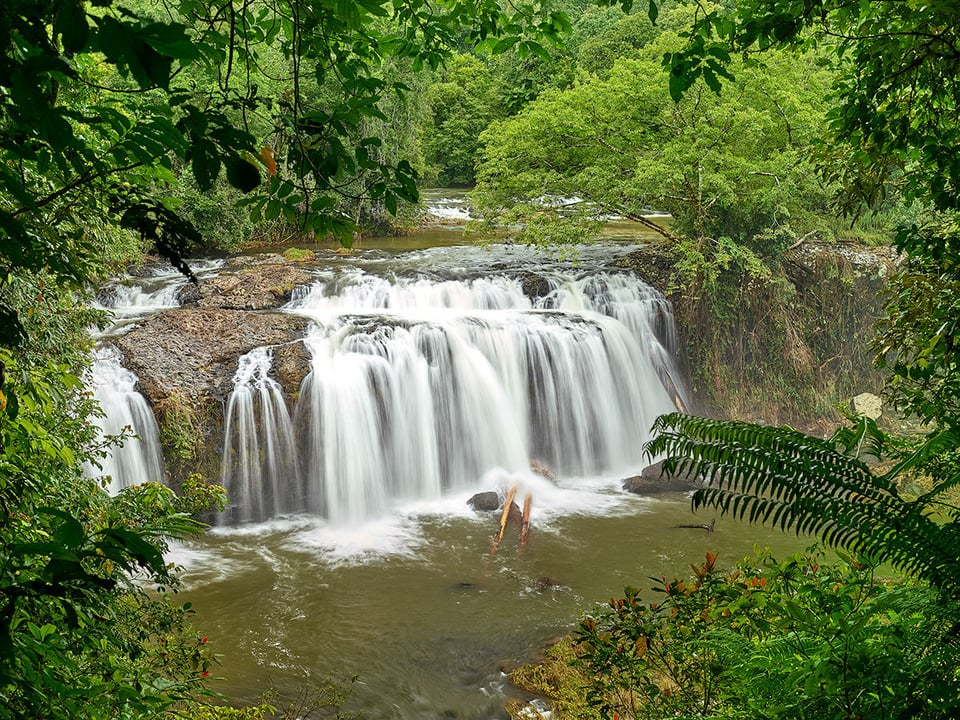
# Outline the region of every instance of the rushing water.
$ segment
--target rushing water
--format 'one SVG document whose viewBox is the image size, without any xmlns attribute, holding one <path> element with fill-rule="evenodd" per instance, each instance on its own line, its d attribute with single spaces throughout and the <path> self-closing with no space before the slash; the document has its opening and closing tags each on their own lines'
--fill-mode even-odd
<svg viewBox="0 0 960 720">
<path fill-rule="evenodd" d="M 137 378 L 132 372 L 122 367 L 119 352 L 112 348 L 98 348 L 95 353 L 88 381 L 104 415 L 95 419 L 102 438 L 108 436 L 125 437 L 101 462 L 101 468 L 88 468 L 89 474 L 109 477 L 108 491 L 114 493 L 125 487 L 150 480 L 158 483 L 164 476 L 157 423 L 148 402 L 136 389 Z"/>
<path fill-rule="evenodd" d="M 631 586 L 650 587 L 649 577 L 687 575 L 691 563 L 702 563 L 706 550 L 719 554 L 721 567 L 749 555 L 756 542 L 784 552 L 802 544 L 795 539 L 721 518 L 714 533 L 674 527 L 678 524 L 708 522 L 710 517 L 692 516 L 687 497 L 642 498 L 621 493 L 618 478 L 562 478 L 560 487 L 539 486 L 533 490 L 532 531 L 526 548 L 520 550 L 515 527 L 510 530 L 494 555 L 490 552 L 499 514 L 474 514 L 466 508 L 467 492 L 439 501 L 395 506 L 393 515 L 343 528 L 313 517 L 212 531 L 203 540 L 177 549 L 172 558 L 187 567 L 181 598 L 193 602 L 199 626 L 223 661 L 213 686 L 238 702 L 253 702 L 263 691 L 276 690 L 284 703 L 329 677 L 346 682 L 358 678 L 346 707 L 372 718 L 420 720 L 505 718 L 504 702 L 515 695 L 503 672 L 533 657 L 544 643 L 572 630 L 580 613 Z"/>
<path fill-rule="evenodd" d="M 646 464 L 641 450 L 655 416 L 684 402 L 684 384 L 675 369 L 671 310 L 661 295 L 631 277 L 602 269 L 611 257 L 628 249 L 621 240 L 583 249 L 575 259 L 504 245 L 487 248 L 466 244 L 456 229 L 424 236 L 364 244 L 348 257 L 333 257 L 313 270 L 316 280 L 286 308 L 312 320 L 305 343 L 313 363 L 292 407 L 285 403 L 273 374 L 272 349 L 260 348 L 240 359 L 225 411 L 224 481 L 234 505 L 205 537 L 174 547 L 170 559 L 184 566 L 182 599 L 194 603 L 198 625 L 222 658 L 220 690 L 235 701 L 252 702 L 264 691 L 275 690 L 282 705 L 327 679 L 355 681 L 347 707 L 373 718 L 503 718 L 508 687 L 503 669 L 528 658 L 545 641 L 571 629 L 580 611 L 652 576 L 673 575 L 711 550 L 730 563 L 748 554 L 755 543 L 794 547 L 790 539 L 721 519 L 714 534 L 674 527 L 691 521 L 687 497 L 640 498 L 621 491 L 621 480 Z M 532 500 L 530 541 L 521 549 L 514 527 L 492 553 L 499 513 L 474 513 L 465 502 L 474 492 L 517 487 Z M 151 278 L 113 292 L 118 331 L 153 308 L 174 304 L 178 280 Z M 548 465 L 557 475 L 555 483 L 530 470 L 532 460 Z M 121 369 L 115 357 L 98 359 L 97 370 Z M 133 392 L 133 378 L 100 384 Z M 463 212 L 453 202 L 437 211 L 451 217 Z"/>
<path fill-rule="evenodd" d="M 260 349 L 241 360 L 228 406 L 223 481 L 236 507 L 226 516 L 232 521 L 265 520 L 285 512 L 310 512 L 342 525 L 379 517 L 394 500 L 427 500 L 474 485 L 486 474 L 499 470 L 529 482 L 531 460 L 570 476 L 637 470 L 643 463 L 642 446 L 656 416 L 670 409 L 679 383 L 672 358 L 672 321 L 664 297 L 631 276 L 568 269 L 537 276 L 542 295 L 531 302 L 517 278 L 504 273 L 475 278 L 385 277 L 352 267 L 317 282 L 291 304 L 290 311 L 308 315 L 315 323 L 306 341 L 313 365 L 299 392 L 292 425 L 276 382 L 269 377 L 270 353 Z"/>
</svg>

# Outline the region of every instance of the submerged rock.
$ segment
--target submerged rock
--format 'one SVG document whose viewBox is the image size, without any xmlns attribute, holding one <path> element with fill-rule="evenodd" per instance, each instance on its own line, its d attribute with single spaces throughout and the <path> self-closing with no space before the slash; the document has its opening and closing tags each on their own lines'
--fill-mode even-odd
<svg viewBox="0 0 960 720">
<path fill-rule="evenodd" d="M 681 473 L 666 474 L 663 469 L 663 460 L 643 469 L 640 475 L 630 477 L 625 479 L 622 486 L 624 490 L 637 494 L 645 495 L 666 492 L 683 492 L 697 489 L 703 485 L 699 476 L 689 470 Z"/>
<path fill-rule="evenodd" d="M 473 510 L 479 512 L 497 511 L 501 506 L 501 499 L 497 492 L 487 491 L 489 492 L 481 492 L 474 495 L 468 499 L 467 504 Z"/>
</svg>

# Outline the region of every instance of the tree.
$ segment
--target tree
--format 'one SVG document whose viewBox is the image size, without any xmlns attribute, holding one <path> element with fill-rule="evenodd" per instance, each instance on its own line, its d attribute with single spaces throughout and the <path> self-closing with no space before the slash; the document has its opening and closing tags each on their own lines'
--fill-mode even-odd
<svg viewBox="0 0 960 720">
<path fill-rule="evenodd" d="M 518 214 L 533 215 L 542 196 L 581 198 L 588 212 L 619 214 L 642 222 L 676 242 L 692 241 L 704 274 L 716 256 L 740 247 L 753 248 L 761 255 L 776 255 L 776 249 L 764 247 L 763 232 L 796 222 L 801 227 L 810 221 L 810 210 L 824 206 L 825 189 L 813 179 L 808 156 L 822 128 L 826 109 L 823 99 L 828 80 L 813 55 L 771 57 L 763 66 L 736 64 L 739 79 L 720 97 L 700 85 L 674 104 L 660 79 L 660 57 L 680 45 L 677 35 L 666 30 L 633 58 L 618 60 L 604 79 L 588 79 L 569 90 L 545 93 L 516 117 L 493 124 L 482 137 L 485 144 L 475 197 L 480 206 L 494 211 L 521 203 Z M 670 229 L 645 217 L 652 210 L 667 212 L 672 218 Z M 670 22 L 677 26 L 690 16 L 687 8 L 671 13 Z M 573 209 L 568 202 L 562 209 L 566 215 Z"/>
<path fill-rule="evenodd" d="M 960 64 L 960 10 L 954 2 L 888 2 L 850 3 L 828 0 L 805 3 L 747 0 L 728 12 L 714 8 L 696 17 L 686 47 L 663 58 L 671 73 L 671 93 L 680 99 L 700 78 L 720 94 L 719 78 L 728 72 L 731 51 L 751 52 L 777 46 L 818 44 L 833 50 L 835 108 L 830 115 L 830 132 L 836 150 L 825 157 L 824 175 L 841 180 L 841 190 L 857 201 L 839 203 L 846 210 L 875 201 L 892 187 L 908 202 L 919 202 L 930 209 L 928 225 L 902 227 L 895 244 L 908 255 L 905 274 L 895 283 L 879 343 L 880 361 L 893 369 L 888 391 L 893 402 L 928 423 L 928 435 L 888 472 L 878 476 L 849 453 L 871 436 L 883 441 L 883 434 L 861 424 L 852 444 L 842 432 L 833 442 L 815 441 L 792 431 L 671 416 L 660 419 L 661 436 L 651 444 L 650 451 L 667 453 L 669 466 L 691 468 L 710 480 L 712 486 L 694 495 L 694 506 L 709 505 L 754 520 L 817 533 L 834 544 L 858 549 L 929 581 L 955 600 L 960 583 L 960 557 L 957 552 L 960 514 L 948 495 L 960 483 L 957 344 L 958 326 L 952 292 L 960 275 L 960 247 L 955 229 L 960 202 L 957 125 L 960 108 L 957 75 Z M 933 488 L 913 499 L 902 496 L 896 481 L 911 469 L 929 474 Z"/>
<path fill-rule="evenodd" d="M 89 220 L 103 218 L 132 229 L 176 263 L 203 240 L 164 198 L 163 187 L 175 181 L 175 163 L 188 168 L 201 192 L 209 191 L 223 171 L 231 185 L 248 194 L 250 210 L 266 220 L 284 216 L 302 231 L 349 239 L 354 223 L 336 208 L 338 196 L 361 176 L 367 194 L 393 213 L 401 200 L 416 201 L 416 177 L 410 162 L 377 160 L 380 138 L 362 133 L 366 118 L 386 119 L 379 105 L 386 95 L 405 92 L 404 84 L 379 75 L 380 62 L 392 58 L 408 60 L 414 69 L 437 68 L 452 48 L 463 42 L 502 51 L 512 46 L 525 53 L 543 52 L 542 41 L 557 41 L 570 26 L 564 15 L 536 2 L 501 7 L 495 0 L 469 0 L 432 5 L 421 0 L 326 2 L 287 0 L 277 3 L 198 2 L 194 0 L 147 2 L 23 0 L 0 8 L 0 85 L 5 91 L 0 102 L 0 184 L 0 269 L 34 271 L 47 268 L 58 281 L 80 285 L 90 276 L 104 235 Z M 263 95 L 258 81 L 276 69 L 285 85 L 279 95 Z M 7 307 L 5 327 L 16 330 L 16 319 Z M 277 56 L 283 59 L 279 69 L 270 65 Z"/>
</svg>

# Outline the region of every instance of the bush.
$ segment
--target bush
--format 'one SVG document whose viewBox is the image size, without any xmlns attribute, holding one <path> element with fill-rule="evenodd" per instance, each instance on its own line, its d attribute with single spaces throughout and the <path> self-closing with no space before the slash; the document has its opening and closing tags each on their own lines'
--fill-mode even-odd
<svg viewBox="0 0 960 720">
<path fill-rule="evenodd" d="M 955 718 L 960 704 L 960 646 L 954 638 L 958 606 L 926 585 L 878 577 L 875 567 L 851 557 L 827 565 L 819 554 L 797 555 L 781 563 L 762 553 L 753 561 L 725 574 L 715 568 L 716 557 L 710 553 L 689 582 L 660 580 L 652 590 L 662 596 L 655 602 L 644 602 L 634 587 L 582 620 L 576 638 L 580 654 L 576 661 L 590 678 L 585 698 L 604 718 L 658 718 L 667 717 L 832 719 L 867 718 Z"/>
</svg>

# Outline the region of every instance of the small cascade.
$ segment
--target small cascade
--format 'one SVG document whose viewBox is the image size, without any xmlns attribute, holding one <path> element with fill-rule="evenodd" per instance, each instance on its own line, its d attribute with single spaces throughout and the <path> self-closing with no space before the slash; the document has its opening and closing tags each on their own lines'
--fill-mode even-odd
<svg viewBox="0 0 960 720">
<path fill-rule="evenodd" d="M 109 476 L 108 492 L 115 493 L 125 487 L 146 482 L 163 482 L 164 474 L 158 428 L 154 415 L 147 401 L 136 389 L 137 378 L 134 373 L 122 367 L 120 353 L 113 347 L 101 347 L 96 350 L 91 370 L 90 383 L 93 393 L 103 412 L 103 417 L 92 420 L 100 429 L 102 437 L 134 434 L 120 445 L 110 448 L 107 457 L 101 461 L 102 469 L 88 468 L 88 473 L 94 476 Z"/>
<path fill-rule="evenodd" d="M 223 464 L 223 484 L 232 502 L 228 519 L 235 522 L 259 521 L 284 513 L 302 509 L 302 494 L 297 468 L 292 426 L 280 385 L 268 375 L 273 360 L 269 348 L 259 348 L 240 358 L 225 416 L 225 448 Z"/>
<path fill-rule="evenodd" d="M 174 268 L 167 266 L 155 270 L 145 275 L 114 280 L 101 289 L 97 296 L 97 307 L 109 311 L 112 324 L 105 334 L 116 334 L 121 332 L 131 323 L 145 316 L 162 310 L 178 307 L 181 303 L 181 294 L 189 282 L 187 278 Z M 209 277 L 218 273 L 223 264 L 222 260 L 191 260 L 190 265 L 193 272 L 199 278 Z"/>
<path fill-rule="evenodd" d="M 520 279 L 503 274 L 464 279 L 376 277 L 353 268 L 319 282 L 292 301 L 289 310 L 312 317 L 314 325 L 306 341 L 313 367 L 300 388 L 294 414 L 295 439 L 276 382 L 269 378 L 269 352 L 244 358 L 228 408 L 228 433 L 224 483 L 240 507 L 238 520 L 258 520 L 292 510 L 320 514 L 337 524 L 354 523 L 383 514 L 397 500 L 434 498 L 448 492 L 474 488 L 488 472 L 527 473 L 533 459 L 565 477 L 636 471 L 643 463 L 642 446 L 656 417 L 682 403 L 683 387 L 673 363 L 673 328 L 669 302 L 631 275 L 558 272 L 543 275 L 535 300 L 525 295 Z M 270 436 L 281 450 L 272 451 L 265 444 Z"/>
</svg>

